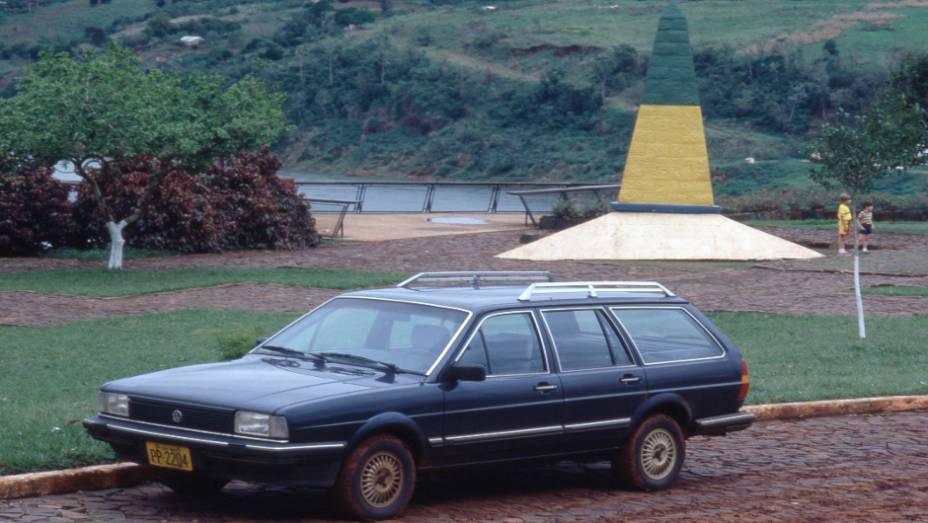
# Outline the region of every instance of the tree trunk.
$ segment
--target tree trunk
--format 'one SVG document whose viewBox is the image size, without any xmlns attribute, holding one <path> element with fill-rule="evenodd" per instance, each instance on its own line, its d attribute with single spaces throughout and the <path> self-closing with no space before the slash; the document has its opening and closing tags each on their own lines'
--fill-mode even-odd
<svg viewBox="0 0 928 523">
<path fill-rule="evenodd" d="M 117 223 L 111 220 L 105 224 L 110 235 L 111 242 L 110 247 L 110 254 L 108 264 L 108 269 L 113 270 L 121 270 L 123 267 L 123 256 L 125 241 L 122 233 L 128 222 L 124 220 Z"/>
<path fill-rule="evenodd" d="M 860 254 L 859 245 L 859 234 L 857 220 L 856 205 L 852 196 L 851 205 L 851 210 L 852 216 L 851 227 L 853 228 L 854 242 L 853 267 L 854 290 L 857 310 L 858 328 L 860 339 L 866 338 L 866 333 L 864 313 L 860 281 L 860 273 L 859 258 Z"/>
</svg>

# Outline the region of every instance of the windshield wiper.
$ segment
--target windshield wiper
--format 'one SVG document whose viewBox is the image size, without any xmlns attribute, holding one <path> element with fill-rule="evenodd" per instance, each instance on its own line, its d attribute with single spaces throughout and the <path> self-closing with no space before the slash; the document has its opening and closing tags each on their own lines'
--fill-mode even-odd
<svg viewBox="0 0 928 523">
<path fill-rule="evenodd" d="M 308 353 L 301 351 L 284 347 L 269 345 L 260 346 L 260 349 L 267 350 L 303 359 L 309 359 L 317 362 L 326 363 L 326 358 L 319 354 L 313 353 Z"/>
<path fill-rule="evenodd" d="M 363 356 L 348 353 L 334 352 L 323 352 L 319 353 L 308 353 L 322 358 L 325 360 L 338 359 L 346 360 L 350 362 L 372 365 L 376 365 L 395 373 L 402 373 L 426 376 L 426 374 L 422 372 L 402 368 L 393 363 L 381 361 Z"/>
</svg>

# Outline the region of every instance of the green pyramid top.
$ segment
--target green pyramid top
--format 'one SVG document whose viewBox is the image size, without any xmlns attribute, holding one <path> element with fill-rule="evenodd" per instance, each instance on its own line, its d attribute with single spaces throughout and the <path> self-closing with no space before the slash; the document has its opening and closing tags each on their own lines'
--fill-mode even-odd
<svg viewBox="0 0 928 523">
<path fill-rule="evenodd" d="M 699 105 L 692 52 L 686 19 L 675 0 L 671 0 L 667 5 L 659 21 L 656 37 L 648 68 L 644 96 L 641 104 L 658 105 Z"/>
</svg>

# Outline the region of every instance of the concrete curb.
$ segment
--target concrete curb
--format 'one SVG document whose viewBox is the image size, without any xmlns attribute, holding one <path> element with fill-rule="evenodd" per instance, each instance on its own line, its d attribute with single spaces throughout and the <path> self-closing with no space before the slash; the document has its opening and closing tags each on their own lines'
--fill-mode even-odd
<svg viewBox="0 0 928 523">
<path fill-rule="evenodd" d="M 0 476 L 0 500 L 67 493 L 83 490 L 94 490 L 132 486 L 151 479 L 147 468 L 131 463 L 118 463 L 79 468 L 4 476 Z M 758 421 L 784 420 L 837 415 L 889 413 L 923 410 L 928 410 L 928 395 L 922 396 L 899 396 L 757 405 L 743 407 L 741 411 L 754 413 Z"/>
<path fill-rule="evenodd" d="M 43 472 L 39 472 L 5 476 L 0 476 L 0 500 L 75 492 L 81 490 L 94 490 L 130 486 L 146 481 L 148 477 L 147 469 L 133 463 L 117 463 Z"/>
<path fill-rule="evenodd" d="M 928 410 L 928 396 L 891 396 L 883 397 L 786 403 L 757 405 L 743 407 L 741 411 L 754 413 L 757 421 L 794 419 L 810 417 L 855 414 L 889 413 L 922 410 Z"/>
</svg>

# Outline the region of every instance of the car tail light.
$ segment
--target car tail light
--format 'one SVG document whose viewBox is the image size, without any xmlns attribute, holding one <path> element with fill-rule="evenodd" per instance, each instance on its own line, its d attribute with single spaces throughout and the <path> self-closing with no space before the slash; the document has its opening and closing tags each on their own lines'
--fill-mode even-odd
<svg viewBox="0 0 928 523">
<path fill-rule="evenodd" d="M 741 386 L 739 391 L 738 400 L 743 402 L 747 396 L 749 391 L 750 384 L 750 380 L 747 363 L 743 358 L 740 365 L 741 380 Z"/>
</svg>

